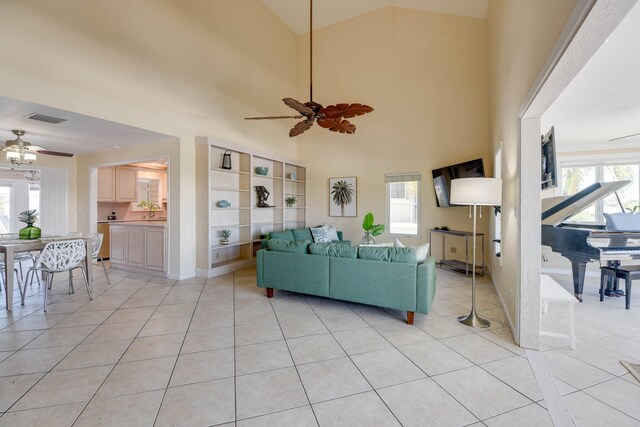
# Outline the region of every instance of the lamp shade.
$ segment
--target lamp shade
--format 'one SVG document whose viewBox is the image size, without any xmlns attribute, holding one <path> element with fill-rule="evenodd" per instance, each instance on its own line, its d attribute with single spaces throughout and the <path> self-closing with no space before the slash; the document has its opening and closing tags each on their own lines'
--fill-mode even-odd
<svg viewBox="0 0 640 427">
<path fill-rule="evenodd" d="M 490 178 L 478 177 L 480 178 L 465 178 L 453 179 L 451 182 L 451 203 L 459 205 L 501 205 L 502 199 L 502 179 Z"/>
</svg>

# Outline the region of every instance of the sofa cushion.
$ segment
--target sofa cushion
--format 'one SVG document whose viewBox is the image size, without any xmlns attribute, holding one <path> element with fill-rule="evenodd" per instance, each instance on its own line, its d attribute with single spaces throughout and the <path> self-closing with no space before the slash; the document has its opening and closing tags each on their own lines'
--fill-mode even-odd
<svg viewBox="0 0 640 427">
<path fill-rule="evenodd" d="M 411 264 L 416 264 L 417 262 L 416 249 L 412 248 L 396 248 L 390 247 L 368 246 L 359 247 L 358 253 L 358 257 L 363 259 Z"/>
<path fill-rule="evenodd" d="M 313 243 L 328 243 L 332 241 L 332 234 L 329 227 L 321 226 L 323 227 L 319 227 L 309 228 L 313 236 Z M 337 239 L 337 232 L 335 238 Z"/>
<path fill-rule="evenodd" d="M 280 252 L 307 254 L 307 249 L 311 242 L 307 240 L 301 241 L 286 240 L 276 239 L 268 239 L 268 246 L 269 250 Z"/>
<path fill-rule="evenodd" d="M 416 257 L 417 263 L 422 263 L 426 261 L 429 251 L 430 243 L 425 243 L 427 244 L 420 245 L 413 248 L 416 250 Z M 396 238 L 394 245 L 394 247 L 399 248 L 405 248 L 404 244 L 397 239 Z"/>
<path fill-rule="evenodd" d="M 286 230 L 282 231 L 274 231 L 269 233 L 269 238 L 271 239 L 275 239 L 291 241 L 295 240 L 293 234 L 291 230 Z"/>
<path fill-rule="evenodd" d="M 309 228 L 299 228 L 295 229 L 292 229 L 291 231 L 293 235 L 294 240 L 307 240 L 313 242 L 313 237 L 311 232 Z"/>
<path fill-rule="evenodd" d="M 357 258 L 357 248 L 341 243 L 311 243 L 309 246 L 309 252 L 312 254 L 332 257 Z"/>
</svg>

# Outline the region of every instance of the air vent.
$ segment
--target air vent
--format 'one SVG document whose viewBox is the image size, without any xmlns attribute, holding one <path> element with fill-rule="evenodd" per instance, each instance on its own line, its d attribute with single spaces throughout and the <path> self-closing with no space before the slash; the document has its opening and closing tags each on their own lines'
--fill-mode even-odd
<svg viewBox="0 0 640 427">
<path fill-rule="evenodd" d="M 54 124 L 58 124 L 67 120 L 46 115 L 35 113 L 32 114 L 28 115 L 24 118 L 40 121 L 49 123 Z"/>
</svg>

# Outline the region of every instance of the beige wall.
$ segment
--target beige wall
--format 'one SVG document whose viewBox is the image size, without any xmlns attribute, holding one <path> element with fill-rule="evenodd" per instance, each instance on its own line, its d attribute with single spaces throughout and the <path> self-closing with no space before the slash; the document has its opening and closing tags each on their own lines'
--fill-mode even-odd
<svg viewBox="0 0 640 427">
<path fill-rule="evenodd" d="M 16 98 L 176 136 L 181 143 L 172 155 L 178 179 L 172 182 L 172 225 L 180 261 L 173 271 L 177 275 L 188 276 L 194 273 L 195 241 L 194 141 L 196 136 L 210 136 L 281 155 L 296 153 L 297 145 L 287 137 L 287 124 L 278 121 L 260 122 L 244 122 L 244 116 L 282 113 L 287 111 L 280 101 L 282 97 L 295 95 L 297 74 L 296 37 L 258 0 L 227 1 L 187 0 L 91 0 L 33 0 L 15 1 L 1 0 L 0 8 L 0 95 Z M 77 222 L 80 228 L 85 228 L 88 220 L 87 165 L 102 158 L 98 155 L 79 161 L 77 203 L 69 213 L 79 212 Z M 130 160 L 123 154 L 105 153 L 106 159 Z"/>
<path fill-rule="evenodd" d="M 334 223 L 347 234 L 345 238 L 358 242 L 362 236 L 362 219 L 367 212 L 373 212 L 377 222 L 385 222 L 385 192 L 384 175 L 389 173 L 418 172 L 422 173 L 421 197 L 420 236 L 412 239 L 400 237 L 406 245 L 426 241 L 429 228 L 446 225 L 453 229 L 472 229 L 466 208 L 437 208 L 431 175 L 432 169 L 483 156 L 488 176 L 493 169 L 488 143 L 488 94 L 487 21 L 398 8 L 387 8 L 317 31 L 314 35 L 314 100 L 324 105 L 342 102 L 362 102 L 374 107 L 375 112 L 351 120 L 358 127 L 355 135 L 340 135 L 318 127 L 297 138 L 301 159 L 308 166 L 308 224 Z M 358 180 L 357 218 L 328 218 L 329 205 L 328 178 L 356 176 Z M 300 91 L 305 102 L 308 97 L 308 34 L 299 37 Z M 485 215 L 479 226 L 480 231 L 486 230 L 489 215 Z M 377 241 L 391 241 L 396 237 L 380 236 Z"/>
<path fill-rule="evenodd" d="M 491 0 L 489 8 L 488 20 L 490 101 L 490 144 L 495 152 L 500 141 L 503 141 L 503 161 L 502 165 L 503 189 L 502 245 L 503 267 L 495 265 L 492 270 L 495 284 L 506 305 L 509 316 L 515 321 L 518 308 L 516 287 L 518 282 L 517 273 L 518 249 L 516 213 L 518 197 L 518 152 L 519 134 L 517 113 L 554 45 L 575 5 L 576 0 L 545 0 L 527 1 Z M 539 257 L 539 254 L 522 255 Z"/>
</svg>

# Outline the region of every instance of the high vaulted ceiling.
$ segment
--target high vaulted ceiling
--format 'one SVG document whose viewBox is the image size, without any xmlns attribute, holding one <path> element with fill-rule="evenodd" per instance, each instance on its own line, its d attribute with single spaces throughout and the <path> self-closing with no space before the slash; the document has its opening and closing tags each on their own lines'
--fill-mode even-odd
<svg viewBox="0 0 640 427">
<path fill-rule="evenodd" d="M 316 0 L 314 4 L 314 29 L 322 28 L 380 9 L 391 6 L 483 19 L 487 16 L 488 0 Z M 309 0 L 262 0 L 295 34 L 300 35 L 309 31 Z"/>
</svg>

